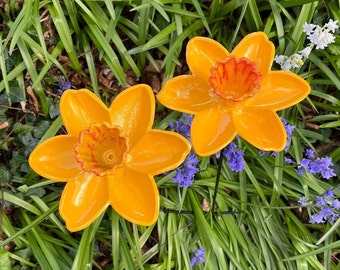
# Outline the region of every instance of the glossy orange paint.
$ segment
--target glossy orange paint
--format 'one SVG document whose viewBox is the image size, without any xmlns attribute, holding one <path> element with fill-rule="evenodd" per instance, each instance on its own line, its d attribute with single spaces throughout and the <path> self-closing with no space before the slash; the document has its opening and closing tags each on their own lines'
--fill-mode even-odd
<svg viewBox="0 0 340 270">
<path fill-rule="evenodd" d="M 174 132 L 152 129 L 155 110 L 155 100 L 153 92 L 149 86 L 142 84 L 127 88 L 115 98 L 109 108 L 94 94 L 87 89 L 73 90 L 66 90 L 61 97 L 60 110 L 63 123 L 67 131 L 67 135 L 59 135 L 45 140 L 34 149 L 29 158 L 29 163 L 32 169 L 42 176 L 51 180 L 67 182 L 61 197 L 59 211 L 69 231 L 77 231 L 88 227 L 110 204 L 119 215 L 133 223 L 146 226 L 151 225 L 157 221 L 159 210 L 159 194 L 153 176 L 176 168 L 182 163 L 189 152 L 191 147 L 188 141 L 182 136 Z"/>
<path fill-rule="evenodd" d="M 294 105 L 303 100 L 310 92 L 309 84 L 299 76 L 289 71 L 270 71 L 275 52 L 274 45 L 263 32 L 255 32 L 244 37 L 231 53 L 218 42 L 206 37 L 195 37 L 188 42 L 186 53 L 187 63 L 191 71 L 191 75 L 183 75 L 169 79 L 163 86 L 157 97 L 160 102 L 167 107 L 185 113 L 194 114 L 191 130 L 191 138 L 193 147 L 196 153 L 201 156 L 208 156 L 219 151 L 230 143 L 237 134 L 259 149 L 266 151 L 281 151 L 286 145 L 286 133 L 283 125 L 276 112 Z"/>
</svg>

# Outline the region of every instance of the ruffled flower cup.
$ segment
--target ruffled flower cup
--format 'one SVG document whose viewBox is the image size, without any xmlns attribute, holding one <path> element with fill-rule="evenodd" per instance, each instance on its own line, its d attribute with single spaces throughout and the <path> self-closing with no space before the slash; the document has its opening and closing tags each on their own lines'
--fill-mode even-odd
<svg viewBox="0 0 340 270">
<path fill-rule="evenodd" d="M 60 101 L 60 112 L 67 134 L 50 138 L 40 144 L 34 149 L 29 158 L 29 163 L 32 169 L 42 176 L 51 180 L 67 182 L 60 201 L 60 213 L 69 231 L 77 231 L 89 226 L 110 204 L 119 215 L 127 220 L 136 224 L 147 226 L 156 222 L 159 211 L 159 194 L 153 176 L 174 169 L 180 165 L 190 151 L 190 144 L 185 138 L 174 132 L 152 129 L 155 110 L 155 99 L 152 91 L 149 86 L 141 84 L 125 90 L 116 97 L 109 108 L 94 94 L 87 89 L 75 90 L 66 90 L 63 94 Z"/>
<path fill-rule="evenodd" d="M 193 147 L 196 153 L 201 156 L 208 156 L 217 152 L 226 146 L 238 135 L 259 149 L 266 151 L 280 151 L 284 149 L 286 142 L 286 132 L 282 123 L 276 112 L 289 107 L 303 100 L 310 92 L 310 85 L 299 76 L 289 71 L 270 71 L 275 52 L 274 46 L 263 32 L 257 32 L 248 35 L 237 45 L 231 53 L 219 43 L 209 38 L 201 37 L 192 38 L 187 45 L 186 55 L 187 63 L 191 71 L 191 75 L 182 75 L 168 80 L 163 86 L 157 97 L 162 104 L 174 110 L 194 115 L 191 130 L 191 138 Z"/>
</svg>

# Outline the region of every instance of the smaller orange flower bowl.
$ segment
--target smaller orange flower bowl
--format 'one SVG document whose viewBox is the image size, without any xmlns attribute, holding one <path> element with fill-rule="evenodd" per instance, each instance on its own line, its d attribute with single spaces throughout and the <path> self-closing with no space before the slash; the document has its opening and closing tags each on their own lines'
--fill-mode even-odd
<svg viewBox="0 0 340 270">
<path fill-rule="evenodd" d="M 29 162 L 32 169 L 43 177 L 56 181 L 67 182 L 60 200 L 59 211 L 69 231 L 77 231 L 87 227 L 110 205 L 120 215 L 127 220 L 138 225 L 147 226 L 154 224 L 157 220 L 159 211 L 159 192 L 153 176 L 178 168 L 190 151 L 190 143 L 182 136 L 174 132 L 152 129 L 155 111 L 155 98 L 150 86 L 141 84 L 129 88 L 118 94 L 108 108 L 95 94 L 86 89 L 74 90 L 66 90 L 63 94 L 60 101 L 60 111 L 63 123 L 67 131 L 66 135 L 58 135 L 42 142 L 30 153 Z"/>
<path fill-rule="evenodd" d="M 194 115 L 190 133 L 193 147 L 196 153 L 201 156 L 209 156 L 219 151 L 226 146 L 238 135 L 262 151 L 280 151 L 284 149 L 287 137 L 284 126 L 276 112 L 285 109 L 298 103 L 307 97 L 310 92 L 310 86 L 304 79 L 289 71 L 271 71 L 275 50 L 274 45 L 263 32 L 255 32 L 244 37 L 231 53 L 218 42 L 206 37 L 194 37 L 188 43 L 186 51 L 186 58 L 191 74 L 183 75 L 169 79 L 163 86 L 157 97 L 162 104 L 171 109 Z"/>
</svg>

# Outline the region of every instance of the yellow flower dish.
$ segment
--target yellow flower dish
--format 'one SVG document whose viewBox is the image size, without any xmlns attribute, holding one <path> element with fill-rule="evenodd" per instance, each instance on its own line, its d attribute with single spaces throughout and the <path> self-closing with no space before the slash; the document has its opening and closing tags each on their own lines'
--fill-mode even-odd
<svg viewBox="0 0 340 270">
<path fill-rule="evenodd" d="M 263 32 L 255 32 L 244 37 L 231 53 L 219 43 L 209 38 L 201 37 L 192 38 L 187 45 L 186 58 L 191 74 L 178 76 L 167 81 L 163 86 L 157 97 L 162 104 L 174 110 L 194 115 L 191 130 L 191 138 L 193 147 L 196 153 L 201 156 L 208 156 L 217 152 L 228 145 L 237 134 L 259 149 L 266 151 L 281 151 L 286 145 L 286 133 L 283 125 L 276 111 L 285 109 L 303 100 L 310 92 L 310 85 L 299 76 L 289 71 L 270 71 L 275 52 L 274 45 Z"/>
<path fill-rule="evenodd" d="M 109 108 L 94 94 L 87 89 L 73 90 L 66 90 L 60 99 L 60 112 L 67 134 L 55 136 L 41 143 L 34 149 L 29 158 L 29 164 L 34 171 L 44 177 L 52 180 L 66 182 L 60 201 L 60 213 L 69 231 L 77 231 L 87 227 L 110 205 L 120 215 L 127 220 L 136 224 L 146 226 L 154 224 L 158 218 L 159 208 L 159 194 L 153 176 L 174 169 L 180 165 L 190 151 L 190 144 L 184 137 L 174 132 L 152 129 L 155 110 L 155 97 L 150 87 L 143 84 L 127 88 L 115 98 Z"/>
</svg>

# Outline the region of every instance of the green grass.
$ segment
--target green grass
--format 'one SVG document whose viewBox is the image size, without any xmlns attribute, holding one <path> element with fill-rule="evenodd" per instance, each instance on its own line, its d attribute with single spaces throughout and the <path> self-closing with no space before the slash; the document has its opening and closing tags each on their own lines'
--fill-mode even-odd
<svg viewBox="0 0 340 270">
<path fill-rule="evenodd" d="M 126 221 L 110 208 L 85 230 L 75 233 L 68 232 L 58 212 L 58 204 L 64 184 L 40 178 L 28 167 L 27 158 L 37 143 L 64 131 L 58 112 L 59 99 L 58 82 L 61 76 L 72 83 L 74 88 L 89 88 L 107 104 L 120 91 L 134 82 L 149 82 L 146 69 L 151 67 L 155 70 L 151 75 L 159 79 L 159 84 L 186 71 L 184 58 L 186 42 L 191 38 L 200 35 L 212 37 L 230 50 L 247 34 L 256 31 L 264 31 L 275 45 L 277 54 L 291 55 L 307 45 L 302 29 L 304 22 L 322 25 L 330 19 L 340 19 L 340 5 L 338 1 L 289 0 L 173 1 L 164 0 L 96 1 L 25 0 L 22 4 L 12 0 L 0 5 L 1 25 L 0 44 L 0 124 L 7 121 L 9 127 L 0 129 L 1 228 L 0 239 L 0 269 L 154 269 L 190 269 L 190 259 L 197 248 L 204 246 L 206 263 L 194 266 L 194 269 L 339 269 L 339 219 L 330 224 L 309 224 L 310 208 L 300 208 L 296 201 L 303 196 L 312 200 L 331 187 L 340 185 L 339 176 L 326 181 L 312 174 L 296 175 L 296 168 L 284 162 L 284 152 L 275 157 L 268 155 L 261 156 L 257 149 L 241 139 L 236 142 L 245 153 L 246 169 L 236 174 L 223 162 L 216 204 L 218 211 L 231 211 L 231 213 L 218 215 L 202 211 L 203 199 L 212 202 L 217 172 L 217 161 L 215 157 L 203 158 L 193 186 L 180 189 L 171 179 L 171 174 L 155 177 L 160 192 L 162 209 L 190 211 L 179 213 L 161 211 L 157 223 L 149 227 L 137 226 Z M 312 92 L 304 102 L 279 113 L 296 127 L 288 154 L 298 162 L 302 159 L 305 148 L 313 148 L 322 156 L 331 156 L 338 176 L 340 172 L 340 40 L 337 31 L 336 42 L 324 50 L 314 50 L 303 66 L 296 72 L 311 84 Z M 180 118 L 180 113 L 168 111 L 158 103 L 155 127 L 168 130 L 168 120 Z M 32 97 L 26 90 L 31 86 L 38 101 L 39 110 L 35 109 Z M 110 78 L 103 74 L 108 71 L 113 74 Z"/>
</svg>

